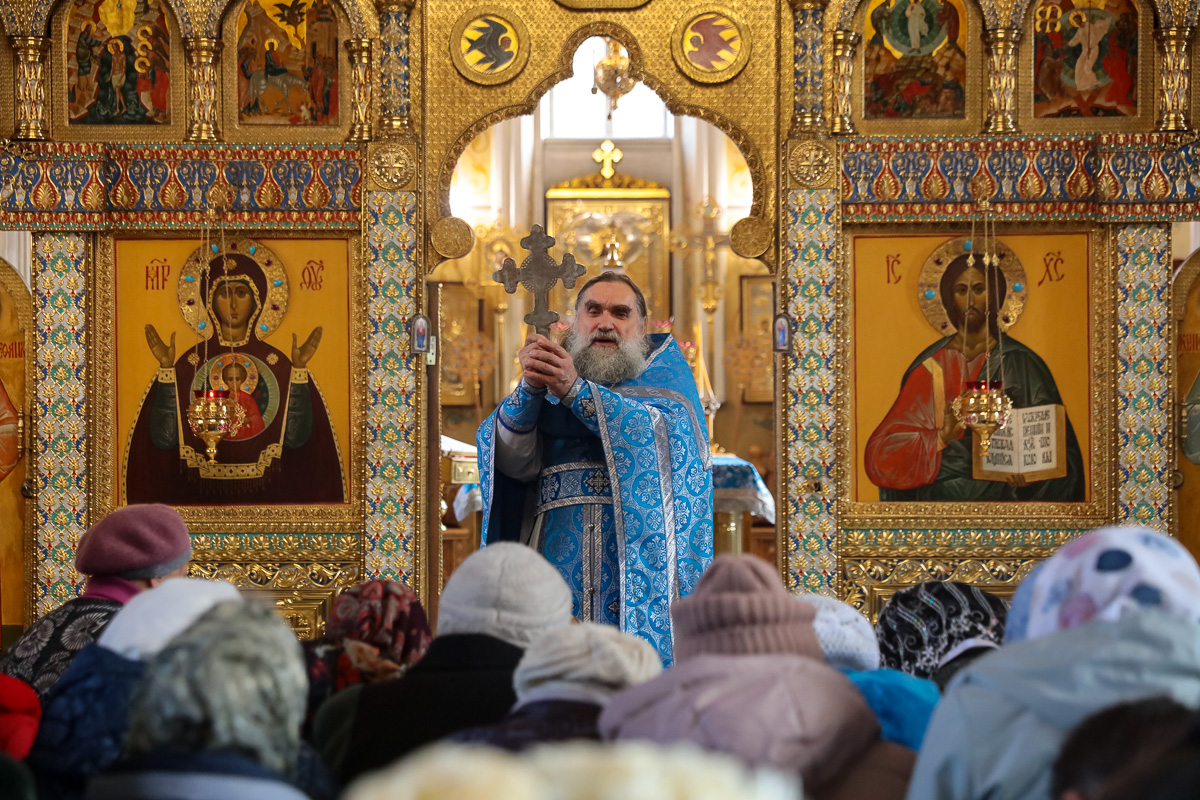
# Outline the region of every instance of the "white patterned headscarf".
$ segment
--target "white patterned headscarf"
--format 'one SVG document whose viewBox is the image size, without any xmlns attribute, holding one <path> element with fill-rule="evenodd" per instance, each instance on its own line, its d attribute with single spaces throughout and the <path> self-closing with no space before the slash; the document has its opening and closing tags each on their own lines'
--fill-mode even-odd
<svg viewBox="0 0 1200 800">
<path fill-rule="evenodd" d="M 1062 546 L 1022 583 L 1018 593 L 1021 606 L 1028 605 L 1006 637 L 1007 641 L 1036 638 L 1081 625 L 1093 619 L 1117 620 L 1132 609 L 1156 608 L 1177 616 L 1200 621 L 1200 568 L 1190 553 L 1174 539 L 1152 530 L 1136 527 L 1105 527 L 1084 535 Z"/>
</svg>

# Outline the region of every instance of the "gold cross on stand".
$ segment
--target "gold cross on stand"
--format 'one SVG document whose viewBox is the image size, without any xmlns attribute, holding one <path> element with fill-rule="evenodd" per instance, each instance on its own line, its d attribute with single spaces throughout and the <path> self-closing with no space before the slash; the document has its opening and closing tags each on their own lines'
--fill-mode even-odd
<svg viewBox="0 0 1200 800">
<path fill-rule="evenodd" d="M 602 177 L 606 179 L 611 179 L 615 173 L 613 164 L 620 162 L 623 156 L 623 152 L 615 146 L 611 140 L 606 140 L 593 152 L 592 157 L 595 162 L 602 164 L 601 173 Z"/>
</svg>

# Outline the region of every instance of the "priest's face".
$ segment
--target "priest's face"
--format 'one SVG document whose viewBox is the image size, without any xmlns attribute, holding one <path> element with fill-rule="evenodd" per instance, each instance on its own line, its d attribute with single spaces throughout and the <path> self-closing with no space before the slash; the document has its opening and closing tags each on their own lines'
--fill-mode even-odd
<svg viewBox="0 0 1200 800">
<path fill-rule="evenodd" d="M 610 385 L 635 378 L 645 369 L 647 361 L 647 343 L 645 335 L 645 324 L 634 291 L 620 282 L 602 282 L 592 286 L 580 300 L 574 325 L 567 333 L 563 345 L 573 359 L 575 367 L 581 377 L 603 384 Z"/>
<path fill-rule="evenodd" d="M 594 284 L 579 301 L 575 324 L 576 332 L 585 342 L 601 347 L 615 348 L 620 340 L 641 339 L 645 332 L 645 321 L 641 315 L 636 297 L 632 289 L 623 283 L 614 281 Z"/>
</svg>

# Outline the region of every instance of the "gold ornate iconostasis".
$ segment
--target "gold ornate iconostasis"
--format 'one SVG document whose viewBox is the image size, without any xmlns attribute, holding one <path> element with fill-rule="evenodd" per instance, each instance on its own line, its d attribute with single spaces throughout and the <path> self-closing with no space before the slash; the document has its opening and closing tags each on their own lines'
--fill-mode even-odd
<svg viewBox="0 0 1200 800">
<path fill-rule="evenodd" d="M 929 577 L 955 577 L 1007 590 L 1059 542 L 1100 521 L 1130 521 L 1176 531 L 1177 401 L 1188 396 L 1176 366 L 1169 223 L 1198 218 L 1191 41 L 1198 11 L 1184 3 L 954 0 L 800 0 L 707 4 L 684 0 L 507 3 L 333 0 L 281 8 L 257 0 L 144 2 L 136 13 L 97 0 L 14 0 L 0 5 L 10 58 L 0 66 L 0 127 L 0 225 L 34 232 L 32 275 L 33 406 L 31 607 L 40 614 L 80 591 L 70 558 L 80 534 L 114 504 L 139 400 L 158 369 L 144 326 L 177 333 L 175 363 L 195 344 L 177 282 L 207 229 L 280 253 L 290 293 L 288 312 L 260 346 L 284 363 L 318 325 L 326 333 L 299 376 L 275 377 L 281 393 L 314 377 L 342 467 L 344 497 L 318 503 L 223 501 L 208 508 L 183 505 L 195 524 L 195 571 L 272 593 L 305 632 L 319 632 L 323 605 L 336 588 L 372 575 L 409 581 L 434 605 L 443 578 L 439 431 L 469 441 L 474 422 L 511 380 L 518 298 L 503 299 L 467 269 L 477 237 L 492 257 L 538 221 L 506 200 L 471 220 L 453 204 L 472 151 L 509 124 L 507 149 L 530 132 L 514 125 L 569 76 L 581 44 L 605 36 L 623 47 L 631 79 L 661 98 L 669 114 L 715 126 L 743 160 L 744 217 L 719 227 L 728 236 L 719 340 L 706 342 L 726 403 L 717 416 L 716 439 L 746 453 L 757 446 L 777 488 L 779 565 L 795 590 L 839 592 L 871 612 L 896 588 Z M 1019 254 L 1029 307 L 1010 335 L 1047 366 L 1060 399 L 1076 439 L 1081 498 L 997 500 L 968 480 L 984 499 L 880 499 L 868 491 L 867 442 L 905 387 L 905 367 L 941 339 L 922 310 L 918 276 L 934 251 L 969 236 L 979 199 L 990 199 L 997 243 Z M 455 356 L 498 347 L 490 375 L 473 356 L 450 365 L 411 351 L 410 322 L 436 305 L 461 325 L 440 335 L 472 339 Z M 765 370 L 738 371 L 768 315 L 788 346 Z M 308 252 L 326 248 L 326 298 L 303 310 Z M 1058 293 L 1088 328 L 1057 339 L 1041 326 Z M 679 279 L 670 284 L 677 332 L 706 320 Z M 670 230 L 702 227 L 672 186 Z M 521 174 L 488 173 L 512 197 L 523 196 Z M 123 274 L 121 247 L 140 241 L 145 249 Z M 135 287 L 164 296 L 160 304 L 122 293 Z M 856 314 L 870 305 L 896 329 Z M 554 184 L 594 172 L 584 161 Z M 492 229 L 501 208 L 513 230 Z"/>
</svg>

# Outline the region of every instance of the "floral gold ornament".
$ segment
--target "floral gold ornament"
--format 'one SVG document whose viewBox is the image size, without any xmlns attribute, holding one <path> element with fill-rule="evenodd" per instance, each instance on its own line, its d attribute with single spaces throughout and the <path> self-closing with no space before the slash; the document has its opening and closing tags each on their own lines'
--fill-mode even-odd
<svg viewBox="0 0 1200 800">
<path fill-rule="evenodd" d="M 922 265 L 917 284 L 918 303 L 925 318 L 938 336 L 948 336 L 957 332 L 955 325 L 951 322 L 942 303 L 940 292 L 941 277 L 952 260 L 969 249 L 971 237 L 958 237 L 941 245 L 934 250 Z M 1001 332 L 1007 332 L 1019 320 L 1025 309 L 1028 296 L 1028 284 L 1024 267 L 1013 251 L 1004 243 L 997 239 L 989 244 L 993 251 L 990 256 L 996 259 L 1007 284 L 1007 292 L 996 323 Z"/>
<path fill-rule="evenodd" d="M 683 15 L 672 33 L 671 48 L 676 65 L 688 77 L 700 83 L 721 83 L 732 79 L 738 75 L 748 62 L 751 51 L 751 43 L 746 28 L 730 10 L 721 6 L 702 6 L 693 9 Z"/>
<path fill-rule="evenodd" d="M 406 147 L 392 144 L 379 147 L 373 150 L 370 157 L 371 177 L 378 187 L 387 190 L 398 190 L 406 188 L 412 181 L 415 175 L 415 165 L 413 157 Z"/>
<path fill-rule="evenodd" d="M 804 141 L 793 147 L 788 158 L 788 171 L 793 180 L 803 188 L 817 188 L 826 186 L 834 175 L 834 159 L 828 148 L 819 142 L 809 140 Z"/>
<path fill-rule="evenodd" d="M 518 16 L 510 10 L 491 7 L 478 7 L 463 14 L 453 28 L 449 44 L 451 58 L 459 73 L 472 82 L 484 85 L 497 85 L 512 80 L 522 71 L 530 56 L 530 40 L 527 28 Z"/>
</svg>

